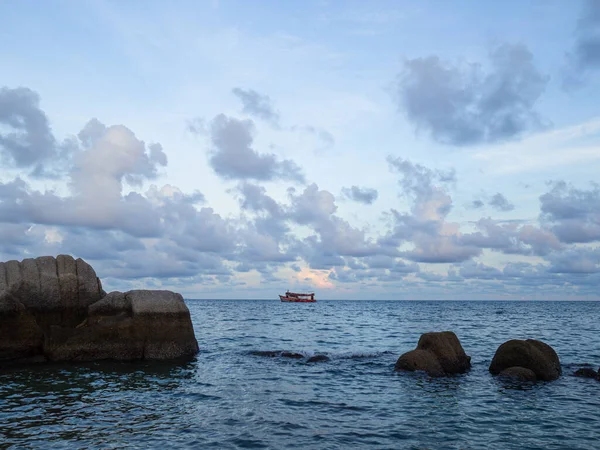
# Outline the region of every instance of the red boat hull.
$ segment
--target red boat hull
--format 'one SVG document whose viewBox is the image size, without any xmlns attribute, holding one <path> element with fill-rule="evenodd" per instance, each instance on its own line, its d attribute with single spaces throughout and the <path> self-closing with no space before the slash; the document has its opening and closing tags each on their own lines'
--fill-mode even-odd
<svg viewBox="0 0 600 450">
<path fill-rule="evenodd" d="M 313 298 L 308 298 L 288 297 L 280 295 L 279 295 L 281 302 L 292 302 L 309 303 L 313 303 L 317 301 Z"/>
</svg>

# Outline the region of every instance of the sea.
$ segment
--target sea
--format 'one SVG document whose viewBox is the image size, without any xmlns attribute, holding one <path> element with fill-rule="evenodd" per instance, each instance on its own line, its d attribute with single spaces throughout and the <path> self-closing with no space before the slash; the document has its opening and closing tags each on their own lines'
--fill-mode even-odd
<svg viewBox="0 0 600 450">
<path fill-rule="evenodd" d="M 62 448 L 103 449 L 117 448 L 268 449 L 600 449 L 600 381 L 571 376 L 578 367 L 600 367 L 600 302 L 518 301 L 322 301 L 311 304 L 282 303 L 277 300 L 189 300 L 185 300 L 190 310 L 201 353 L 191 360 L 173 363 L 114 363 L 56 364 L 16 367 L 0 370 L 0 448 L 23 449 Z M 489 374 L 488 367 L 498 346 L 508 339 L 536 338 L 553 346 L 560 358 L 564 374 L 557 381 L 530 383 L 503 380 Z M 467 373 L 446 378 L 431 378 L 422 373 L 395 373 L 394 364 L 401 354 L 414 348 L 423 332 L 453 330 L 472 359 L 472 369 Z M 328 361 L 308 362 L 315 355 L 327 355 Z"/>
</svg>

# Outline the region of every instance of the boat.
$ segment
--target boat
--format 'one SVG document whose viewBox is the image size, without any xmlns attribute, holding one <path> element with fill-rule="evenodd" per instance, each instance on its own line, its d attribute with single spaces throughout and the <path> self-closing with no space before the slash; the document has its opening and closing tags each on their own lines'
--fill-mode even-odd
<svg viewBox="0 0 600 450">
<path fill-rule="evenodd" d="M 315 295 L 314 293 L 294 293 L 286 290 L 285 295 L 279 295 L 281 302 L 292 302 L 311 303 L 316 302 Z"/>
</svg>

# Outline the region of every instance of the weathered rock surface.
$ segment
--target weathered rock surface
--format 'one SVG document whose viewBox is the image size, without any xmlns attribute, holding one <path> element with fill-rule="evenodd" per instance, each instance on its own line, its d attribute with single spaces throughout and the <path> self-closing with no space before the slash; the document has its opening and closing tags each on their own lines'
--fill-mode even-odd
<svg viewBox="0 0 600 450">
<path fill-rule="evenodd" d="M 466 355 L 456 335 L 450 331 L 432 332 L 423 334 L 420 338 L 416 349 L 408 352 L 400 356 L 395 365 L 395 371 L 425 371 L 431 376 L 436 377 L 466 372 L 471 366 L 470 362 L 471 358 Z"/>
<path fill-rule="evenodd" d="M 0 263 L 0 365 L 4 362 L 22 360 L 36 356 L 51 361 L 77 361 L 105 359 L 124 360 L 151 359 L 170 359 L 195 354 L 198 350 L 189 312 L 180 294 L 167 291 L 153 291 L 139 290 L 106 294 L 93 268 L 80 258 L 76 260 L 66 255 L 60 255 L 56 258 L 45 257 Z"/>
<path fill-rule="evenodd" d="M 490 373 L 497 375 L 507 369 L 514 367 L 519 367 L 531 370 L 535 375 L 538 380 L 550 381 L 558 378 L 562 372 L 559 358 L 555 351 L 547 344 L 538 340 L 529 339 L 525 340 L 511 340 L 504 343 L 498 348 L 489 367 Z"/>
</svg>

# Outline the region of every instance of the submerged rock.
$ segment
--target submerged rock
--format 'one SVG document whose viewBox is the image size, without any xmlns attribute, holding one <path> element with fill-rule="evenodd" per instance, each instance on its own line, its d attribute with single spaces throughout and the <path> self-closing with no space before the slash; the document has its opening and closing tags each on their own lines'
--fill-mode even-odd
<svg viewBox="0 0 600 450">
<path fill-rule="evenodd" d="M 500 372 L 499 376 L 517 379 L 521 381 L 536 381 L 537 377 L 535 373 L 531 370 L 523 367 L 518 366 L 514 366 Z"/>
<path fill-rule="evenodd" d="M 573 376 L 577 377 L 588 378 L 594 378 L 600 380 L 600 369 L 597 371 L 589 367 L 585 367 L 577 370 L 573 373 Z"/>
<path fill-rule="evenodd" d="M 304 358 L 304 354 L 294 352 L 286 351 L 252 351 L 249 353 L 255 356 L 268 357 L 282 357 L 295 359 L 299 359 Z"/>
<path fill-rule="evenodd" d="M 251 351 L 250 354 L 254 356 L 267 357 L 276 357 L 281 355 L 281 351 Z"/>
<path fill-rule="evenodd" d="M 60 255 L 56 258 L 45 257 L 0 263 L 0 362 L 25 360 L 32 357 L 53 361 L 85 361 L 103 359 L 126 360 L 149 359 L 169 359 L 195 354 L 198 349 L 188 309 L 180 295 L 169 291 L 148 291 L 140 290 L 106 294 L 93 268 L 80 258 L 76 260 L 66 255 Z"/>
<path fill-rule="evenodd" d="M 300 359 L 304 358 L 304 355 L 299 353 L 286 351 L 282 351 L 280 355 L 282 357 L 296 359 Z"/>
<path fill-rule="evenodd" d="M 328 361 L 331 359 L 327 356 L 322 354 L 317 354 L 307 359 L 307 363 L 324 362 Z"/>
<path fill-rule="evenodd" d="M 497 375 L 509 368 L 518 367 L 531 370 L 539 380 L 549 381 L 557 379 L 562 373 L 560 362 L 558 356 L 553 348 L 541 341 L 530 339 L 525 340 L 511 340 L 504 343 L 498 348 L 489 367 L 490 373 Z"/>
<path fill-rule="evenodd" d="M 395 371 L 415 371 L 419 370 L 427 372 L 431 376 L 442 376 L 467 372 L 471 366 L 470 362 L 471 358 L 466 355 L 456 335 L 450 331 L 432 332 L 423 334 L 420 338 L 416 349 L 408 352 L 400 356 L 395 365 Z"/>
</svg>

